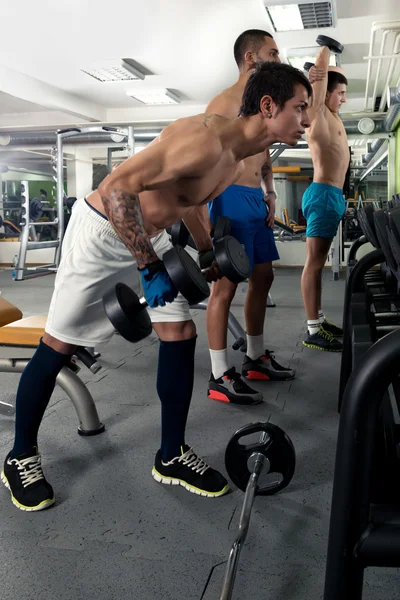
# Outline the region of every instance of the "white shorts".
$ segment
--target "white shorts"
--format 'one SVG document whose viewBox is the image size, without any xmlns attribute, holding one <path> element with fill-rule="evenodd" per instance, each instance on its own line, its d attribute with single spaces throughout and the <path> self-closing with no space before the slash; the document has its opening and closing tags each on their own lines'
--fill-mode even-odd
<svg viewBox="0 0 400 600">
<path fill-rule="evenodd" d="M 108 220 L 95 211 L 82 199 L 75 203 L 63 242 L 61 260 L 57 273 L 45 331 L 62 342 L 83 346 L 92 346 L 109 341 L 114 332 L 114 328 L 105 313 L 102 302 L 103 295 L 119 281 L 134 289 L 139 287 L 139 279 L 135 261 L 129 251 L 120 239 Z M 183 322 L 191 319 L 188 303 L 180 293 L 175 300 L 164 307 L 148 310 L 152 322 Z M 165 230 L 151 240 L 156 254 L 161 258 L 166 251 L 172 247 L 168 234 Z"/>
</svg>

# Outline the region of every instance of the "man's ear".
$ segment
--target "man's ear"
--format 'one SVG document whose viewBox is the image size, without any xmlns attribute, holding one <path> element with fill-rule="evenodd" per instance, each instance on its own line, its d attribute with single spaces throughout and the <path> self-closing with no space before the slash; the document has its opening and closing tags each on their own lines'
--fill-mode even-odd
<svg viewBox="0 0 400 600">
<path fill-rule="evenodd" d="M 249 50 L 245 52 L 244 59 L 246 63 L 252 65 L 254 64 L 254 61 L 253 52 Z"/>
<path fill-rule="evenodd" d="M 275 103 L 270 95 L 266 95 L 261 98 L 260 103 L 260 111 L 264 117 L 266 117 L 271 118 L 276 112 L 276 108 L 277 108 Z"/>
</svg>

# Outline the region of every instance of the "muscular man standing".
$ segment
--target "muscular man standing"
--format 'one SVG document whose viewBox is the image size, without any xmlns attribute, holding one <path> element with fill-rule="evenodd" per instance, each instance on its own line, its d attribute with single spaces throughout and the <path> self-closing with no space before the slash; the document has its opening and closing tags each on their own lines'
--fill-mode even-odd
<svg viewBox="0 0 400 600">
<path fill-rule="evenodd" d="M 343 345 L 335 337 L 343 334 L 342 329 L 327 321 L 321 308 L 322 274 L 332 240 L 336 234 L 340 222 L 345 212 L 345 201 L 343 195 L 343 187 L 350 157 L 345 128 L 338 114 L 341 105 L 346 102 L 346 92 L 347 80 L 339 68 L 329 68 L 330 52 L 329 48 L 323 46 L 318 53 L 315 65 L 317 69 L 324 73 L 324 78 L 313 83 L 313 102 L 310 110 L 311 126 L 306 135 L 314 167 L 314 180 L 304 194 L 302 204 L 303 213 L 307 222 L 306 243 L 307 254 L 301 282 L 302 292 L 307 317 L 308 331 L 304 342 L 304 346 L 321 350 L 337 352 L 341 351 Z"/>
<path fill-rule="evenodd" d="M 198 207 L 206 204 L 237 179 L 243 168 L 242 159 L 262 151 L 277 140 L 295 146 L 299 135 L 308 125 L 307 107 L 312 87 L 301 72 L 287 65 L 270 65 L 266 63 L 259 66 L 247 83 L 240 117 L 233 120 L 216 115 L 200 115 L 178 120 L 163 130 L 157 142 L 130 158 L 110 174 L 95 192 L 75 203 L 65 238 L 44 336 L 21 376 L 16 401 L 16 417 L 14 445 L 5 460 L 1 479 L 10 491 L 14 506 L 27 511 L 42 510 L 54 503 L 54 492 L 43 474 L 37 439 L 39 427 L 56 383 L 56 376 L 69 361 L 77 346 L 94 346 L 108 341 L 115 331 L 103 308 L 102 298 L 119 280 L 132 286 L 138 266 L 153 326 L 160 339 L 156 387 L 161 403 L 161 444 L 153 462 L 152 476 L 162 484 L 181 485 L 191 492 L 206 497 L 216 497 L 227 493 L 228 484 L 224 476 L 212 468 L 186 443 L 185 432 L 193 388 L 196 329 L 191 317 L 188 303 L 177 291 L 164 268 L 162 256 L 172 246 L 165 229 L 182 218 L 186 222 L 201 254 L 213 247 L 209 232 L 196 226 Z"/>
<path fill-rule="evenodd" d="M 252 388 L 244 381 L 243 376 L 249 379 L 277 380 L 292 379 L 295 371 L 280 365 L 269 351 L 265 350 L 263 333 L 267 299 L 273 280 L 272 261 L 279 259 L 273 233 L 276 195 L 274 189 L 272 169 L 269 149 L 245 160 L 243 173 L 236 183 L 227 189 L 209 204 L 210 218 L 214 225 L 220 215 L 229 217 L 232 224 L 232 233 L 244 246 L 254 268 L 250 278 L 244 308 L 247 336 L 247 353 L 242 364 L 242 375 L 229 363 L 227 345 L 227 329 L 230 306 L 238 286 L 225 278 L 213 283 L 207 310 L 207 329 L 211 360 L 211 372 L 208 391 L 209 398 L 239 404 L 258 404 L 262 399 L 262 394 Z M 256 65 L 264 61 L 280 63 L 279 52 L 274 40 L 268 32 L 255 29 L 243 32 L 237 39 L 234 46 L 234 56 L 239 69 L 239 78 L 234 85 L 223 91 L 210 102 L 206 112 L 234 118 L 238 115 L 245 86 Z M 265 194 L 261 186 L 262 182 L 265 187 Z"/>
</svg>

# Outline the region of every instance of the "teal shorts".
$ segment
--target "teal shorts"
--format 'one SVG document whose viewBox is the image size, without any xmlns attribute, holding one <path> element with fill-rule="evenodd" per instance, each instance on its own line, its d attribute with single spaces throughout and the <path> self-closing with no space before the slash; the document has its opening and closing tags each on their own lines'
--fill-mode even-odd
<svg viewBox="0 0 400 600">
<path fill-rule="evenodd" d="M 332 239 L 335 237 L 339 224 L 343 217 L 346 205 L 342 189 L 331 185 L 313 182 L 304 193 L 302 201 L 302 211 L 307 223 L 306 233 L 306 237 L 319 237 L 327 239 Z"/>
</svg>

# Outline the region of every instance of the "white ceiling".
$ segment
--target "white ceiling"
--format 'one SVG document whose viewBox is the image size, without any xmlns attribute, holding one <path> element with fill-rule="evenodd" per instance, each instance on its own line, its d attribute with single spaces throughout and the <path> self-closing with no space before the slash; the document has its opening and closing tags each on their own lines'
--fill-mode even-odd
<svg viewBox="0 0 400 600">
<path fill-rule="evenodd" d="M 245 29 L 254 27 L 273 31 L 262 0 L 129 0 L 114 0 L 111 4 L 105 0 L 59 0 L 53 3 L 46 0 L 1 0 L 0 9 L 1 34 L 0 39 L 0 126 L 57 124 L 89 121 L 142 120 L 171 119 L 200 112 L 217 92 L 234 82 L 237 76 L 232 50 L 235 39 Z M 322 30 L 324 34 L 337 38 L 345 47 L 341 62 L 349 78 L 349 109 L 356 112 L 363 109 L 367 62 L 362 58 L 368 54 L 371 26 L 374 21 L 400 18 L 399 1 L 394 0 L 336 0 L 338 19 L 336 28 Z M 141 81 L 105 84 L 95 81 L 79 70 L 95 61 L 131 57 L 154 74 Z M 182 99 L 180 106 L 146 107 L 126 95 L 127 90 L 144 89 L 149 90 L 166 87 L 177 91 Z M 314 45 L 315 37 L 322 31 L 309 30 L 273 34 L 284 59 L 288 49 Z"/>
</svg>

